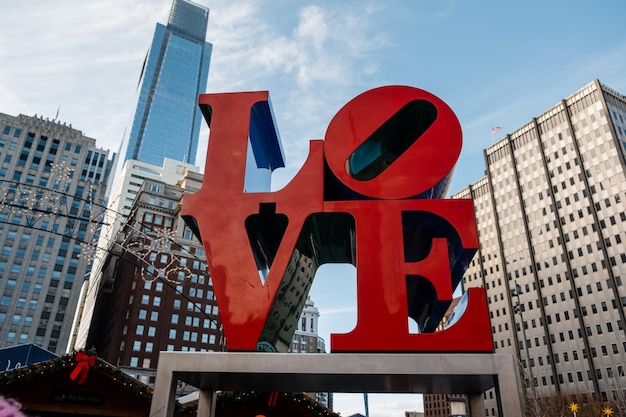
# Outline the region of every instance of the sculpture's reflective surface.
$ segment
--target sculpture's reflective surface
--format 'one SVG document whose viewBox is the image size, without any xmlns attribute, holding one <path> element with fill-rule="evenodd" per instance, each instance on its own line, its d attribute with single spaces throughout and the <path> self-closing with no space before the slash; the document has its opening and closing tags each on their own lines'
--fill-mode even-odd
<svg viewBox="0 0 626 417">
<path fill-rule="evenodd" d="M 203 241 L 229 350 L 287 350 L 317 268 L 324 263 L 351 263 L 357 267 L 358 321 L 351 333 L 331 335 L 331 351 L 456 351 L 491 352 L 492 342 L 484 289 L 469 290 L 462 317 L 455 317 L 455 324 L 441 331 L 435 331 L 452 300 L 452 295 L 478 246 L 472 200 L 437 200 L 445 195 L 461 146 L 461 128 L 450 107 L 431 94 L 412 87 L 390 86 L 367 91 L 346 104 L 330 123 L 324 140 L 311 140 L 309 156 L 300 171 L 284 189 L 276 192 L 244 193 L 247 146 L 250 141 L 257 166 L 272 170 L 284 165 L 282 150 L 272 117 L 267 92 L 201 95 L 200 104 L 211 131 L 202 190 L 184 198 L 183 216 Z M 409 334 L 408 316 L 418 323 L 420 334 Z"/>
</svg>

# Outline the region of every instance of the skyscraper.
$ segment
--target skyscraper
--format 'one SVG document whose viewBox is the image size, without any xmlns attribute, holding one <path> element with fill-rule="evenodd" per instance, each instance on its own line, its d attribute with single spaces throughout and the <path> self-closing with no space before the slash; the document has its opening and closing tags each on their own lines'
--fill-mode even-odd
<svg viewBox="0 0 626 417">
<path fill-rule="evenodd" d="M 20 115 L 16 117 L 0 113 L 0 347 L 29 343 L 33 343 L 58 354 L 65 353 L 82 283 L 89 272 L 91 261 L 90 253 L 97 238 L 111 164 L 108 151 L 97 148 L 95 141 L 70 126 L 38 117 Z"/>
<path fill-rule="evenodd" d="M 137 105 L 131 129 L 125 138 L 126 148 L 122 163 L 122 167 L 113 190 L 95 261 L 92 275 L 84 287 L 81 309 L 74 326 L 74 332 L 70 347 L 75 348 L 85 347 L 86 339 L 89 332 L 96 301 L 106 285 L 106 279 L 103 274 L 108 257 L 108 250 L 116 245 L 117 232 L 126 221 L 138 191 L 146 180 L 162 181 L 173 186 L 182 176 L 185 169 L 193 171 L 197 147 L 201 124 L 201 114 L 197 106 L 198 96 L 205 91 L 212 45 L 205 41 L 209 10 L 188 0 L 173 0 L 167 27 L 157 23 L 152 43 L 145 60 L 140 78 Z"/>
<path fill-rule="evenodd" d="M 474 199 L 479 234 L 480 248 L 462 280 L 464 288 L 482 286 L 486 289 L 496 352 L 512 352 L 518 360 L 525 393 L 531 400 L 556 394 L 586 393 L 625 406 L 626 388 L 626 288 L 623 282 L 626 277 L 626 153 L 626 98 L 595 80 L 485 150 L 486 176 L 453 197 Z M 486 415 L 496 415 L 496 409 L 488 407 Z"/>
<path fill-rule="evenodd" d="M 138 160 L 158 166 L 162 166 L 165 157 L 184 162 L 195 163 L 202 118 L 197 103 L 198 95 L 205 92 L 208 75 L 212 45 L 205 41 L 209 14 L 209 10 L 188 0 L 173 0 L 167 26 L 157 23 L 152 42 L 143 65 L 138 86 L 138 96 L 136 108 L 131 127 L 125 139 L 126 150 L 123 162 L 130 159 Z"/>
</svg>

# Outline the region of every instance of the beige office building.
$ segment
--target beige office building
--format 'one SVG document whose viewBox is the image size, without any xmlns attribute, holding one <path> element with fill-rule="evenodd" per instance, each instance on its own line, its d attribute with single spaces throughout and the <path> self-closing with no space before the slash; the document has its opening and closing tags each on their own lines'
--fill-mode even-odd
<svg viewBox="0 0 626 417">
<path fill-rule="evenodd" d="M 91 256 L 102 222 L 107 185 L 112 164 L 108 150 L 96 148 L 96 140 L 65 123 L 36 116 L 0 114 L 0 347 L 32 343 L 58 354 L 65 354 L 83 281 L 88 277 L 92 260 Z"/>
<path fill-rule="evenodd" d="M 463 279 L 463 289 L 480 286 L 487 290 L 495 352 L 513 352 L 520 366 L 520 379 L 526 383 L 525 394 L 530 399 L 558 393 L 572 394 L 581 393 L 595 394 L 623 405 L 626 386 L 626 333 L 625 324 L 626 289 L 622 281 L 626 278 L 626 169 L 626 98 L 595 80 L 495 143 L 485 150 L 486 176 L 452 197 L 457 198 L 473 198 L 479 233 L 480 247 Z M 490 405 L 488 392 L 485 416 L 497 415 L 497 410 Z"/>
</svg>

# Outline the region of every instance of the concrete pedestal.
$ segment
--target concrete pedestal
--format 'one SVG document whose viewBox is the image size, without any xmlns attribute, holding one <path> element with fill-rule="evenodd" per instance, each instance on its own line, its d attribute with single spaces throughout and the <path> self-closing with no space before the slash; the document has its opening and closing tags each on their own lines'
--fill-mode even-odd
<svg viewBox="0 0 626 417">
<path fill-rule="evenodd" d="M 426 354 L 422 353 L 390 354 L 383 353 L 371 354 L 318 354 L 202 352 L 160 352 L 150 417 L 173 417 L 176 384 L 178 380 L 188 383 L 200 389 L 198 415 L 204 417 L 215 417 L 215 391 L 311 392 L 380 393 L 435 393 L 468 394 L 470 401 L 471 417 L 483 416 L 484 411 L 482 394 L 487 390 L 495 387 L 498 399 L 499 416 L 522 417 L 513 355 L 504 354 Z"/>
</svg>

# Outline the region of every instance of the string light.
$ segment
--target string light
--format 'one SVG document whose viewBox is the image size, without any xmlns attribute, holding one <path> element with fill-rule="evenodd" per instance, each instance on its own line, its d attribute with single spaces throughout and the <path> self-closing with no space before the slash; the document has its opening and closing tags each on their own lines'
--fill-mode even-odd
<svg viewBox="0 0 626 417">
<path fill-rule="evenodd" d="M 180 265 L 180 259 L 171 253 L 171 246 L 181 247 L 175 242 L 176 232 L 170 229 L 160 229 L 149 233 L 156 236 L 155 240 L 144 231 L 129 227 L 125 231 L 146 243 L 130 243 L 125 247 L 124 233 L 120 235 L 122 224 L 127 217 L 105 207 L 94 204 L 95 188 L 90 184 L 84 199 L 82 195 L 68 195 L 75 169 L 65 162 L 51 164 L 49 180 L 45 186 L 9 181 L 0 183 L 0 212 L 13 216 L 10 220 L 8 216 L 5 222 L 21 224 L 24 217 L 27 226 L 33 227 L 47 218 L 54 219 L 61 217 L 80 221 L 68 223 L 72 227 L 77 223 L 83 223 L 84 235 L 90 237 L 86 240 L 77 239 L 79 230 L 68 230 L 67 226 L 64 235 L 71 234 L 81 246 L 80 259 L 90 262 L 95 259 L 99 251 L 108 251 L 108 248 L 99 248 L 95 238 L 101 225 L 117 225 L 118 233 L 113 240 L 114 245 L 133 252 L 142 263 L 142 271 L 146 280 L 154 280 L 161 277 L 173 283 L 191 277 L 192 273 L 189 269 Z M 167 254 L 170 261 L 165 266 L 157 267 L 156 260 Z M 73 207 L 70 201 L 80 201 L 84 203 L 82 213 L 78 216 L 78 209 Z"/>
<path fill-rule="evenodd" d="M 69 354 L 62 357 L 39 363 L 29 365 L 0 373 L 0 385 L 8 385 L 17 380 L 21 380 L 28 381 L 37 376 L 50 374 L 66 368 L 71 368 L 77 365 L 75 354 Z M 92 369 L 97 369 L 102 373 L 110 377 L 115 381 L 122 381 L 124 386 L 130 391 L 134 393 L 147 398 L 151 398 L 153 393 L 153 389 L 123 372 L 102 359 L 98 358 Z M 93 354 L 93 352 L 82 352 L 84 353 Z"/>
</svg>

